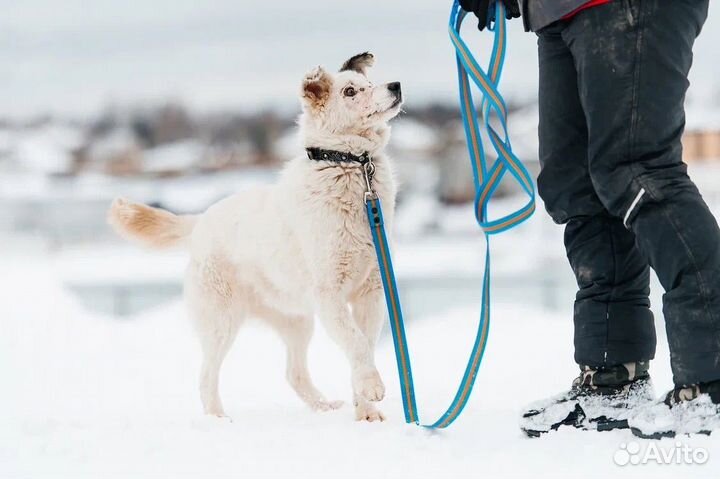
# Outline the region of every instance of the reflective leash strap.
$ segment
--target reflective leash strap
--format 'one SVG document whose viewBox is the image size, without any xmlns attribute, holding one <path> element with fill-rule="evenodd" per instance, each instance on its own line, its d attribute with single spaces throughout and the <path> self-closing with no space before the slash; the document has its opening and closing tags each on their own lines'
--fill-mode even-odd
<svg viewBox="0 0 720 479">
<path fill-rule="evenodd" d="M 389 247 L 385 230 L 380 200 L 373 194 L 366 194 L 366 209 L 377 257 L 388 310 L 401 388 L 406 423 L 419 423 L 407 342 L 402 312 Z"/>
<path fill-rule="evenodd" d="M 506 25 L 504 5 L 500 1 L 495 4 L 494 28 L 495 39 L 488 74 L 481 69 L 459 34 L 460 27 L 466 14 L 455 0 L 451 11 L 449 28 L 450 38 L 456 50 L 461 108 L 476 189 L 475 206 L 476 219 L 486 236 L 486 255 L 479 324 L 473 348 L 456 395 L 446 412 L 436 422 L 423 426 L 430 428 L 445 428 L 455 421 L 467 403 L 480 366 L 487 342 L 490 322 L 490 236 L 506 231 L 519 224 L 531 216 L 535 208 L 535 194 L 534 185 L 528 172 L 512 151 L 506 125 L 507 109 L 497 87 L 503 66 L 506 46 Z M 401 307 L 379 200 L 373 191 L 371 185 L 374 168 L 371 162 L 365 169 L 367 192 L 365 197 L 367 213 L 385 293 L 395 350 L 406 422 L 419 424 L 413 384 L 410 360 Z M 508 170 L 530 198 L 528 203 L 513 213 L 494 220 L 488 218 L 487 208 L 493 193 Z M 481 91 L 484 98 L 481 105 L 484 119 L 484 127 L 499 158 L 488 169 L 480 134 L 480 130 L 470 88 L 470 79 Z M 501 126 L 501 135 L 490 125 L 490 117 L 494 112 Z"/>
</svg>

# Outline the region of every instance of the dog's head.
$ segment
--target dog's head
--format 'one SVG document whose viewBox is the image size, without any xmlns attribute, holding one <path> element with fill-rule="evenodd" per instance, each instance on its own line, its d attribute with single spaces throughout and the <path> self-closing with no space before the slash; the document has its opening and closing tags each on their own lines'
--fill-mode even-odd
<svg viewBox="0 0 720 479">
<path fill-rule="evenodd" d="M 391 82 L 376 85 L 368 79 L 367 72 L 374 62 L 373 54 L 366 52 L 351 57 L 343 64 L 338 73 L 331 73 L 319 66 L 304 76 L 301 91 L 304 115 L 310 119 L 316 128 L 332 134 L 353 134 L 382 126 L 399 113 L 403 101 L 400 82 Z"/>
</svg>

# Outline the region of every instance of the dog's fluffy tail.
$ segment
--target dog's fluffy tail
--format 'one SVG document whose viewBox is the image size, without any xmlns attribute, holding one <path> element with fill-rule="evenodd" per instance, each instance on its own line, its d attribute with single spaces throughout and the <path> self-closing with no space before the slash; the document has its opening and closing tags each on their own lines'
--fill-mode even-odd
<svg viewBox="0 0 720 479">
<path fill-rule="evenodd" d="M 120 236 L 141 245 L 158 249 L 167 248 L 178 245 L 185 245 L 197 222 L 199 216 L 189 215 L 176 215 L 165 210 L 129 201 L 123 198 L 117 198 L 113 202 L 108 212 L 108 222 Z"/>
</svg>

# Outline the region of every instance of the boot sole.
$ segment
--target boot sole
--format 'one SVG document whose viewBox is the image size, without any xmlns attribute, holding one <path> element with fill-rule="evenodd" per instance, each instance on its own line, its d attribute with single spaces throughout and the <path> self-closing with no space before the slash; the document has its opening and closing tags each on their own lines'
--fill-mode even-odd
<svg viewBox="0 0 720 479">
<path fill-rule="evenodd" d="M 548 431 L 538 431 L 521 428 L 527 437 L 532 438 L 538 438 L 542 436 L 543 434 L 547 434 Z"/>
<path fill-rule="evenodd" d="M 547 431 L 541 431 L 522 428 L 521 429 L 528 438 L 538 438 L 553 431 L 560 429 L 563 425 L 567 426 L 571 426 L 577 429 L 580 429 L 584 431 L 591 431 L 604 432 L 616 430 L 629 429 L 628 420 L 616 420 L 614 421 L 607 421 L 597 422 L 597 427 L 593 429 L 586 428 L 579 424 L 563 424 L 556 428 L 551 429 Z"/>
<path fill-rule="evenodd" d="M 602 421 L 597 423 L 597 432 L 605 432 L 614 430 L 627 429 L 629 428 L 628 422 L 625 418 L 625 420 L 610 420 Z"/>
<path fill-rule="evenodd" d="M 555 431 L 564 426 L 572 426 L 576 428 L 581 428 L 581 425 L 584 421 L 586 416 L 582 408 L 577 403 L 574 408 L 565 419 L 552 425 L 548 430 L 544 431 L 528 429 L 521 427 L 521 429 L 529 438 L 536 438 L 551 431 Z M 523 415 L 524 418 L 531 417 L 537 414 L 535 411 L 535 414 L 531 413 Z"/>
<path fill-rule="evenodd" d="M 678 435 L 675 431 L 666 431 L 658 432 L 651 434 L 647 434 L 643 433 L 640 429 L 632 427 L 634 428 L 630 428 L 633 435 L 642 439 L 659 440 L 665 438 L 674 438 Z M 710 436 L 712 431 L 702 430 L 694 434 L 699 434 L 707 436 Z M 688 437 L 693 434 L 688 433 Z"/>
</svg>

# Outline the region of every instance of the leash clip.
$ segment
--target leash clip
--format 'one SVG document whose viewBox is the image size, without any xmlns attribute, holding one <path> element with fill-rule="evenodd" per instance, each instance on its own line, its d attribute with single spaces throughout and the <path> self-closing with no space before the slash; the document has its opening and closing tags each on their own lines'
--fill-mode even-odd
<svg viewBox="0 0 720 479">
<path fill-rule="evenodd" d="M 363 173 L 366 185 L 366 190 L 364 194 L 365 202 L 377 199 L 377 195 L 372 188 L 372 182 L 375 172 L 375 167 L 374 162 L 369 157 L 366 162 L 362 165 L 363 169 Z"/>
</svg>

